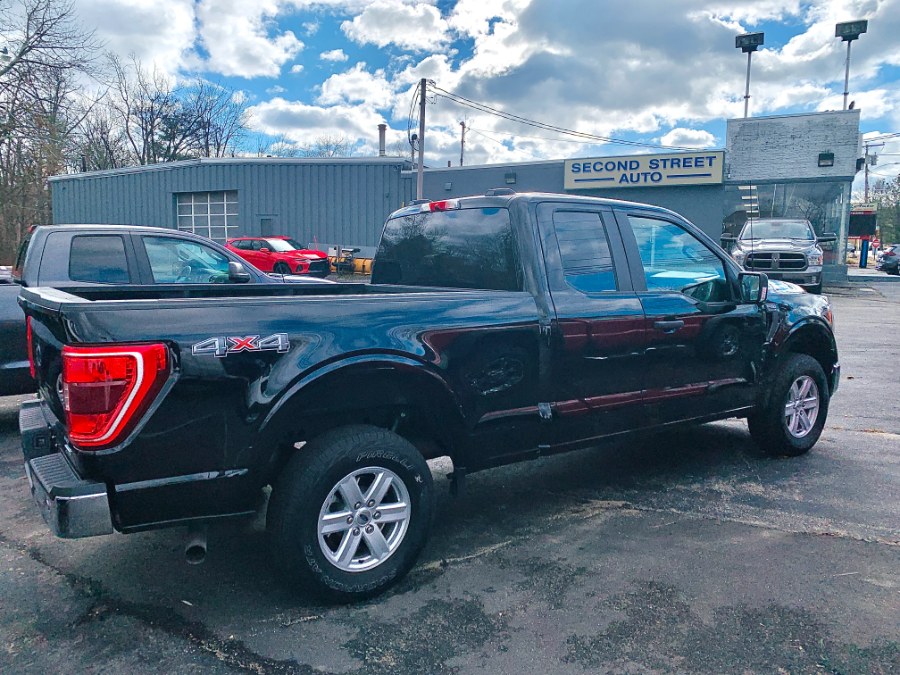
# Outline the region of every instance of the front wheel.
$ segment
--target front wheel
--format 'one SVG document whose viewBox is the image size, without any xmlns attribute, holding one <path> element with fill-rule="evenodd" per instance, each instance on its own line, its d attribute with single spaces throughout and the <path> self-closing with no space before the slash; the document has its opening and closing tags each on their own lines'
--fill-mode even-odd
<svg viewBox="0 0 900 675">
<path fill-rule="evenodd" d="M 267 526 L 275 562 L 290 582 L 329 600 L 349 601 L 367 598 L 382 592 L 405 575 L 414 563 L 427 538 L 433 511 L 433 482 L 427 463 L 414 446 L 396 434 L 377 427 L 357 425 L 335 429 L 310 442 L 289 461 L 273 490 L 267 518 Z"/>
<path fill-rule="evenodd" d="M 273 268 L 273 272 L 280 274 L 287 275 L 291 274 L 290 267 L 286 263 L 280 262 L 275 264 Z"/>
<path fill-rule="evenodd" d="M 772 455 L 799 456 L 809 451 L 817 442 L 825 423 L 829 405 L 829 390 L 825 375 L 820 364 L 809 355 L 792 353 L 780 364 L 779 371 L 774 377 L 766 400 L 747 418 L 751 436 L 763 452 Z"/>
</svg>

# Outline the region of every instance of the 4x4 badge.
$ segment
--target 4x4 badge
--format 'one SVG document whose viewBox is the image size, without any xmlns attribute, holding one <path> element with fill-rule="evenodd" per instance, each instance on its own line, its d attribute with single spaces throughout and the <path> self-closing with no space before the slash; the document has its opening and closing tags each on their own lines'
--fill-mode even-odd
<svg viewBox="0 0 900 675">
<path fill-rule="evenodd" d="M 242 336 L 233 336 L 211 337 L 194 344 L 192 348 L 192 355 L 213 355 L 217 357 L 221 357 L 240 352 L 276 351 L 280 353 L 286 353 L 291 349 L 287 333 L 277 333 L 264 337 L 258 335 Z"/>
</svg>

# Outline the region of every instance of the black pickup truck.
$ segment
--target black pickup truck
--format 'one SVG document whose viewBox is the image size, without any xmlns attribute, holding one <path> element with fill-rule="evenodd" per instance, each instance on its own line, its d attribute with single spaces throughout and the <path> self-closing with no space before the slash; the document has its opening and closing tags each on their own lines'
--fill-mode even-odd
<svg viewBox="0 0 900 675">
<path fill-rule="evenodd" d="M 33 228 L 22 241 L 12 273 L 12 284 L 0 284 L 0 396 L 35 392 L 36 385 L 29 373 L 25 318 L 17 303 L 20 286 L 47 286 L 55 288 L 81 288 L 93 285 L 145 285 L 158 287 L 163 284 L 181 285 L 188 284 L 314 282 L 312 278 L 293 275 L 265 274 L 215 242 L 191 233 L 151 227 L 108 225 L 56 225 Z"/>
<path fill-rule="evenodd" d="M 208 288 L 185 290 L 115 288 L 23 289 L 20 300 L 30 321 L 33 359 L 42 398 L 21 408 L 20 421 L 27 473 L 44 517 L 58 536 L 75 537 L 202 523 L 218 517 L 252 515 L 270 485 L 267 521 L 274 559 L 292 583 L 340 600 L 379 593 L 410 569 L 425 541 L 432 517 L 433 480 L 425 460 L 443 455 L 452 458 L 454 487 L 460 490 L 469 472 L 598 443 L 601 439 L 732 417 L 747 417 L 752 437 L 771 454 L 800 455 L 819 439 L 840 375 L 828 299 L 741 269 L 718 245 L 678 215 L 660 208 L 612 200 L 497 190 L 478 197 L 418 204 L 394 213 L 385 224 L 370 284 L 219 288 L 216 303 L 208 302 Z"/>
</svg>

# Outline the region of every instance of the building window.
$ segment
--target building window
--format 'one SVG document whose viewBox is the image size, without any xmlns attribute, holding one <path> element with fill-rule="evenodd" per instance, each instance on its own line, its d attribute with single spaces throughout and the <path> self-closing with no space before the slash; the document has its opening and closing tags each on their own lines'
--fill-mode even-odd
<svg viewBox="0 0 900 675">
<path fill-rule="evenodd" d="M 238 227 L 238 210 L 237 191 L 218 191 L 214 192 L 176 193 L 177 213 L 177 225 L 179 230 L 190 232 L 219 241 L 226 241 Z"/>
</svg>

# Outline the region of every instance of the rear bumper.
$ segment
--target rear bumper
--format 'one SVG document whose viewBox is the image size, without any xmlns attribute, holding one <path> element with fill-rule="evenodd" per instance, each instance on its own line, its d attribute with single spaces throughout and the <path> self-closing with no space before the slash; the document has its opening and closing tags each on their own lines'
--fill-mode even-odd
<svg viewBox="0 0 900 675">
<path fill-rule="evenodd" d="M 64 538 L 79 538 L 113 533 L 109 501 L 105 484 L 85 480 L 80 477 L 62 454 L 51 450 L 50 431 L 40 409 L 40 401 L 24 404 L 20 410 L 19 419 L 26 473 L 33 497 L 45 521 L 56 536 Z"/>
</svg>

